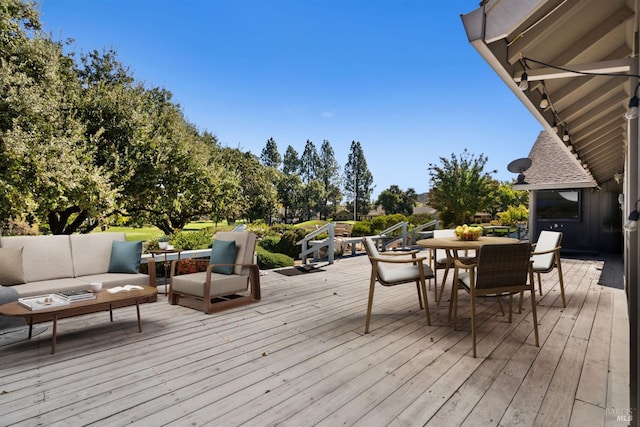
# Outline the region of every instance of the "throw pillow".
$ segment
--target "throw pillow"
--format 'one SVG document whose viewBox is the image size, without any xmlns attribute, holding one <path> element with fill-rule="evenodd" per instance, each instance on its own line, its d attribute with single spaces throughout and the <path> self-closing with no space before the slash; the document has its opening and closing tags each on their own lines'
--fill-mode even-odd
<svg viewBox="0 0 640 427">
<path fill-rule="evenodd" d="M 214 240 L 212 247 L 210 259 L 210 264 L 234 264 L 236 259 L 237 249 L 235 241 Z M 213 272 L 229 275 L 233 274 L 234 266 L 232 265 L 215 265 L 212 269 Z"/>
<path fill-rule="evenodd" d="M 24 284 L 25 282 L 22 257 L 23 247 L 11 247 L 7 248 L 0 248 L 0 273 L 0 286 L 10 286 L 20 284 Z"/>
<path fill-rule="evenodd" d="M 142 241 L 112 241 L 112 249 L 108 273 L 138 273 L 139 269 L 142 251 Z"/>
</svg>

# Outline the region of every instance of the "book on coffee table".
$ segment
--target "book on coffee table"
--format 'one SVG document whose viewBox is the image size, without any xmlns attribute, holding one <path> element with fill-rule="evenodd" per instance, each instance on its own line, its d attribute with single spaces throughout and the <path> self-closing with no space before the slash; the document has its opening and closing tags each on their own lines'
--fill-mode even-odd
<svg viewBox="0 0 640 427">
<path fill-rule="evenodd" d="M 69 301 L 56 294 L 48 294 L 46 295 L 40 295 L 36 296 L 19 298 L 18 303 L 22 306 L 34 311 L 53 308 L 59 306 L 69 305 L 71 303 Z"/>
<path fill-rule="evenodd" d="M 71 302 L 82 301 L 96 298 L 95 295 L 90 290 L 84 289 L 77 289 L 75 290 L 68 290 L 58 291 L 58 295 L 67 300 Z"/>
<path fill-rule="evenodd" d="M 118 286 L 111 288 L 107 288 L 107 292 L 111 293 L 126 292 L 133 290 L 143 290 L 144 288 L 140 286 L 134 285 L 126 285 L 122 286 Z"/>
</svg>

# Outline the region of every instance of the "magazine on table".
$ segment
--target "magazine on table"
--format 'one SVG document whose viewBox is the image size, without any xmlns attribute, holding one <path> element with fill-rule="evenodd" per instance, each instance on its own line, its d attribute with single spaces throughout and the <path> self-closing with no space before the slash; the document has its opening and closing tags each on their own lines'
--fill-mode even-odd
<svg viewBox="0 0 640 427">
<path fill-rule="evenodd" d="M 87 289 L 76 289 L 74 290 L 67 290 L 59 291 L 58 293 L 61 297 L 66 299 L 71 302 L 88 300 L 96 298 L 93 292 Z"/>
</svg>

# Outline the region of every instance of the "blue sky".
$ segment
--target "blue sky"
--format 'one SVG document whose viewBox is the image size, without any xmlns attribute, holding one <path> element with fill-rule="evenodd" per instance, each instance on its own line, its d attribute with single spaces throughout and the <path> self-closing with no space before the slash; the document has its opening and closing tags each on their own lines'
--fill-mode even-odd
<svg viewBox="0 0 640 427">
<path fill-rule="evenodd" d="M 374 196 L 394 184 L 405 190 L 412 187 L 420 194 L 430 188 L 428 164 L 464 151 L 488 155 L 487 170 L 498 170 L 494 177 L 502 181 L 516 178 L 505 168 L 512 159 L 526 157 L 541 128 L 467 41 L 460 16 L 477 8 L 480 0 L 182 0 L 41 0 L 41 20 L 54 39 L 74 38 L 71 48 L 79 53 L 114 48 L 120 61 L 131 68 L 135 78 L 150 87 L 163 87 L 171 91 L 191 123 L 216 135 L 222 144 L 259 154 L 268 139 L 273 136 L 282 155 L 289 144 L 301 154 L 308 138 L 319 148 L 325 139 L 331 142 L 339 165 L 345 165 L 352 140 L 360 141 L 375 184 Z"/>
</svg>

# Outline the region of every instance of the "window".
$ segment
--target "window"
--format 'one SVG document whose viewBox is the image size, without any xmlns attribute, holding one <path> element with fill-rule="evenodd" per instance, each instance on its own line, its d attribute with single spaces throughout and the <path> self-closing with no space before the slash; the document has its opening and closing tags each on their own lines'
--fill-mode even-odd
<svg viewBox="0 0 640 427">
<path fill-rule="evenodd" d="M 581 218 L 580 190 L 564 190 L 554 191 L 546 190 L 536 192 L 537 214 L 537 219 L 542 220 L 560 220 L 579 221 Z"/>
</svg>

